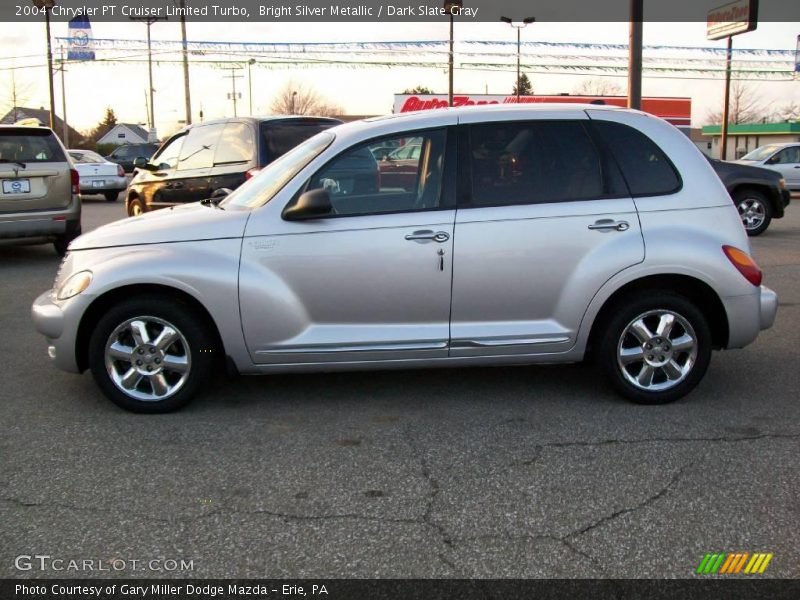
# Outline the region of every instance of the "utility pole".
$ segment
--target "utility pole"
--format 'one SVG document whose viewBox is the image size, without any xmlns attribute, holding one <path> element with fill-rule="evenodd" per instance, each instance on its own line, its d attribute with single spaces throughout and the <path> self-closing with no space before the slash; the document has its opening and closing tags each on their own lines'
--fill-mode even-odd
<svg viewBox="0 0 800 600">
<path fill-rule="evenodd" d="M 186 4 L 185 0 L 180 0 L 179 4 L 181 11 L 180 17 L 182 38 L 182 55 L 183 65 L 184 83 L 186 123 L 189 126 L 192 122 L 191 95 L 190 88 L 189 64 L 188 57 L 188 47 L 186 25 Z"/>
<path fill-rule="evenodd" d="M 448 106 L 453 106 L 454 72 L 454 12 L 458 14 L 463 6 L 463 0 L 444 0 L 443 5 L 443 10 L 449 14 L 449 42 L 448 65 Z"/>
<path fill-rule="evenodd" d="M 65 77 L 65 66 L 64 51 L 63 46 L 60 49 L 60 62 L 61 80 L 62 102 L 62 113 L 63 117 L 62 140 L 64 145 L 69 148 L 70 144 L 69 135 L 69 131 L 67 123 L 67 109 L 66 100 Z"/>
<path fill-rule="evenodd" d="M 152 58 L 151 35 L 151 25 L 160 20 L 167 20 L 166 17 L 148 17 L 144 18 L 130 17 L 131 20 L 143 22 L 147 25 L 148 70 L 149 80 L 149 113 L 148 117 L 149 123 L 150 133 L 155 132 L 154 94 L 153 79 Z"/>
<path fill-rule="evenodd" d="M 252 65 L 256 64 L 256 58 L 250 58 L 248 62 L 248 77 L 249 99 L 249 115 L 253 117 L 253 107 L 252 84 L 252 73 L 251 69 Z"/>
<path fill-rule="evenodd" d="M 723 109 L 721 131 L 721 151 L 720 160 L 727 160 L 728 125 L 729 117 L 730 90 L 732 62 L 732 36 L 727 36 L 727 42 L 725 80 L 724 100 Z"/>
<path fill-rule="evenodd" d="M 232 99 L 233 103 L 234 117 L 238 116 L 237 107 L 237 101 L 242 95 L 236 91 L 236 79 L 239 79 L 243 76 L 236 74 L 237 67 L 230 67 L 231 74 L 226 77 L 231 78 L 232 86 L 232 93 L 228 93 L 228 99 Z"/>
<path fill-rule="evenodd" d="M 642 57 L 643 35 L 643 0 L 630 0 L 629 48 L 628 81 L 628 108 L 641 109 L 642 83 Z"/>
</svg>

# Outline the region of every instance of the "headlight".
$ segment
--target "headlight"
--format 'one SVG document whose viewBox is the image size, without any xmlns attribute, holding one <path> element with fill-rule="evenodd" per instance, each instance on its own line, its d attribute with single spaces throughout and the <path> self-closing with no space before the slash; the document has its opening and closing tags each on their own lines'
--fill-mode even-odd
<svg viewBox="0 0 800 600">
<path fill-rule="evenodd" d="M 58 300 L 65 300 L 81 293 L 90 285 L 93 275 L 89 270 L 76 273 L 68 278 L 60 287 L 57 292 L 56 296 Z"/>
<path fill-rule="evenodd" d="M 783 178 L 782 177 L 779 181 L 779 186 L 781 189 L 785 189 L 786 185 L 785 179 Z"/>
</svg>

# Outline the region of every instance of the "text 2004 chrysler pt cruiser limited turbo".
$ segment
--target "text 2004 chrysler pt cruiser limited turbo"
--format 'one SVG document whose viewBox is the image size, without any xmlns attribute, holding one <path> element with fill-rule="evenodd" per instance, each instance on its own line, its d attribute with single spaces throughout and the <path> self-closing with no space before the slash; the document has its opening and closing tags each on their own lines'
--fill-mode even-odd
<svg viewBox="0 0 800 600">
<path fill-rule="evenodd" d="M 586 105 L 543 105 L 452 109 L 366 120 L 323 131 L 280 158 L 223 201 L 207 201 L 108 224 L 74 241 L 51 290 L 34 301 L 33 318 L 57 366 L 72 373 L 89 369 L 110 400 L 132 411 L 155 412 L 177 409 L 194 396 L 223 357 L 241 373 L 573 362 L 593 355 L 619 393 L 634 401 L 651 404 L 676 400 L 697 385 L 708 366 L 712 348 L 743 348 L 775 320 L 777 295 L 763 286 L 736 208 L 709 164 L 685 136 L 666 122 L 639 112 Z M 406 160 L 376 162 L 369 149 L 414 145 Z M 197 151 L 215 152 L 213 143 Z"/>
</svg>

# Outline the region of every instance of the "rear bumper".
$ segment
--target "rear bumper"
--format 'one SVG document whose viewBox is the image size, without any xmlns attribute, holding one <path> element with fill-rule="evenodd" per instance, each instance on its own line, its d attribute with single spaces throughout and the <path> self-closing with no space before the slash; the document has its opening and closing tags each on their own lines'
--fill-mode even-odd
<svg viewBox="0 0 800 600">
<path fill-rule="evenodd" d="M 760 331 L 770 328 L 775 321 L 778 305 L 778 298 L 776 293 L 765 286 L 761 286 L 756 293 L 744 296 L 727 297 L 723 299 L 728 318 L 729 330 L 728 348 L 741 348 L 753 342 L 757 337 Z"/>
<path fill-rule="evenodd" d="M 127 178 L 114 175 L 106 177 L 101 176 L 83 177 L 80 180 L 80 189 L 82 194 L 89 195 L 95 193 L 103 193 L 109 191 L 115 191 L 120 192 L 125 190 L 127 186 Z M 93 184 L 98 181 L 102 182 L 102 185 L 96 186 Z"/>
<path fill-rule="evenodd" d="M 75 195 L 68 207 L 60 209 L 14 213 L 0 213 L 0 239 L 14 239 L 61 235 L 71 230 L 75 231 L 80 228 L 81 206 L 80 196 Z"/>
</svg>

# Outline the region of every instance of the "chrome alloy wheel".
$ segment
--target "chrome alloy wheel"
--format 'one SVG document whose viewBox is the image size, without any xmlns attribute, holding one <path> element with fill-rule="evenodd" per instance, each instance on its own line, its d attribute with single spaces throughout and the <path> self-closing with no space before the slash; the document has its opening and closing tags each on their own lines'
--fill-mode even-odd
<svg viewBox="0 0 800 600">
<path fill-rule="evenodd" d="M 690 323 L 678 313 L 663 308 L 646 312 L 636 317 L 624 329 L 617 346 L 617 361 L 624 378 L 635 387 L 647 391 L 661 391 L 671 389 L 686 379 L 695 364 L 698 352 L 697 337 Z"/>
<path fill-rule="evenodd" d="M 175 394 L 184 385 L 190 374 L 191 362 L 189 345 L 183 334 L 174 326 L 159 317 L 140 316 L 125 321 L 112 332 L 107 341 L 104 354 L 105 365 L 108 375 L 118 389 L 128 396 L 143 401 L 161 401 Z"/>
<path fill-rule="evenodd" d="M 742 222 L 746 230 L 750 231 L 756 229 L 762 225 L 766 217 L 766 210 L 763 204 L 758 198 L 747 197 L 739 202 L 738 209 Z"/>
<path fill-rule="evenodd" d="M 143 211 L 141 207 L 138 203 L 135 203 L 132 208 L 131 210 L 132 216 L 139 216 L 143 214 Z"/>
</svg>

